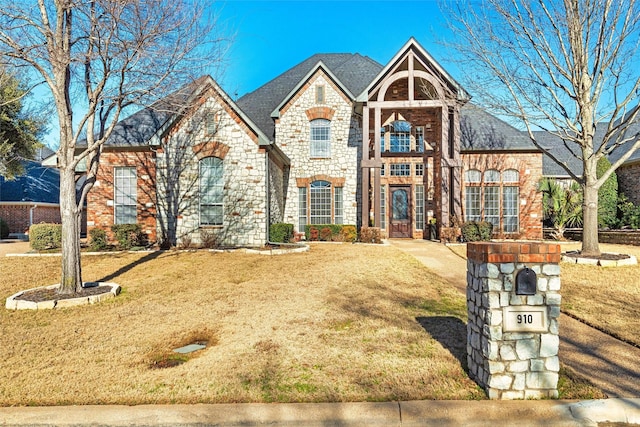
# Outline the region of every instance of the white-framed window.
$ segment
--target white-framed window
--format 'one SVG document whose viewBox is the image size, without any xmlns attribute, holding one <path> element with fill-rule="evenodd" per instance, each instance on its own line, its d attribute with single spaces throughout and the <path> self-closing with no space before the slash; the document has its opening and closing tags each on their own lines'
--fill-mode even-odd
<svg viewBox="0 0 640 427">
<path fill-rule="evenodd" d="M 518 202 L 519 194 L 519 187 L 515 186 L 503 186 L 503 198 L 502 202 L 503 206 L 503 231 L 506 233 L 516 233 L 519 229 L 519 206 Z"/>
<path fill-rule="evenodd" d="M 381 185 L 380 188 L 380 221 L 381 229 L 386 229 L 386 185 Z"/>
<path fill-rule="evenodd" d="M 416 197 L 415 202 L 415 207 L 416 229 L 420 230 L 424 228 L 425 217 L 424 214 L 424 185 L 416 185 L 415 188 Z"/>
<path fill-rule="evenodd" d="M 483 173 L 473 169 L 465 172 L 465 221 L 477 221 L 484 220 L 492 223 L 494 232 L 515 233 L 519 232 L 519 172 L 515 169 L 508 169 L 502 172 L 494 169 L 487 170 Z"/>
<path fill-rule="evenodd" d="M 299 230 L 302 231 L 307 224 L 307 213 L 308 209 L 307 202 L 307 187 L 298 187 L 298 198 L 299 204 L 298 209 L 299 221 L 298 219 L 299 225 Z"/>
<path fill-rule="evenodd" d="M 391 124 L 390 143 L 390 152 L 410 152 L 411 146 L 411 126 L 409 122 L 399 120 L 395 121 Z"/>
<path fill-rule="evenodd" d="M 332 224 L 332 207 L 331 186 L 330 182 L 319 180 L 311 183 L 310 188 L 310 224 Z"/>
<path fill-rule="evenodd" d="M 116 167 L 114 170 L 114 224 L 133 224 L 137 223 L 137 176 L 135 167 Z"/>
<path fill-rule="evenodd" d="M 315 158 L 329 158 L 331 154 L 330 146 L 331 122 L 325 119 L 315 119 L 310 122 L 310 157 Z"/>
<path fill-rule="evenodd" d="M 220 120 L 220 113 L 212 110 L 206 112 L 205 119 L 205 133 L 210 136 L 214 135 L 218 132 L 219 128 Z"/>
<path fill-rule="evenodd" d="M 199 161 L 200 195 L 200 225 L 213 225 L 218 226 L 223 225 L 224 209 L 223 203 L 224 191 L 223 160 L 217 157 L 206 157 Z"/>
<path fill-rule="evenodd" d="M 415 137 L 416 151 L 420 153 L 424 152 L 424 128 L 421 126 L 415 128 Z"/>
<path fill-rule="evenodd" d="M 465 217 L 466 221 L 481 221 L 481 187 L 477 186 L 467 186 L 465 189 Z"/>
<path fill-rule="evenodd" d="M 343 204 L 343 188 L 335 186 L 334 189 L 334 224 L 343 224 L 343 211 L 344 213 Z"/>
<path fill-rule="evenodd" d="M 343 187 L 333 186 L 330 182 L 322 180 L 312 181 L 309 187 L 298 187 L 298 219 L 300 230 L 303 230 L 306 225 L 337 224 L 344 224 L 344 208 Z"/>
<path fill-rule="evenodd" d="M 418 164 L 415 164 L 415 176 L 424 176 L 424 164 L 420 163 L 416 163 Z"/>
<path fill-rule="evenodd" d="M 394 164 L 390 164 L 390 175 L 393 176 L 410 176 L 411 174 L 411 165 L 408 163 L 392 163 Z"/>
<path fill-rule="evenodd" d="M 468 183 L 480 183 L 482 175 L 480 171 L 475 169 L 470 169 L 465 172 L 465 181 Z"/>
</svg>

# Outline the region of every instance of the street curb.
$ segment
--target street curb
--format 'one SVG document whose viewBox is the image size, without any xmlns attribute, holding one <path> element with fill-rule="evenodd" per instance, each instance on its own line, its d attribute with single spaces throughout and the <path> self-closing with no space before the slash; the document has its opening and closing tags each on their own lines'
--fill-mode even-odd
<svg viewBox="0 0 640 427">
<path fill-rule="evenodd" d="M 238 404 L 223 404 L 110 406 L 10 407 L 0 408 L 0 425 L 17 427 L 64 426 L 234 426 L 274 425 L 305 426 L 420 426 L 428 425 L 451 426 L 478 426 L 482 425 L 503 426 L 512 425 L 543 426 L 596 426 L 602 422 L 640 424 L 640 398 L 581 401 L 539 400 L 513 401 L 411 401 L 403 402 L 301 403 L 267 404 L 260 403 Z"/>
</svg>

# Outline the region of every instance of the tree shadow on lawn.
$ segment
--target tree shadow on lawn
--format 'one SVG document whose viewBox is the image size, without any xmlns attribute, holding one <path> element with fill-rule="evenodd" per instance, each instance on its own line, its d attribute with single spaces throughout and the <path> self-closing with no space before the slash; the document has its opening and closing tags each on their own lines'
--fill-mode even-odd
<svg viewBox="0 0 640 427">
<path fill-rule="evenodd" d="M 416 321 L 435 339 L 459 361 L 465 372 L 468 373 L 467 356 L 467 326 L 463 321 L 456 317 L 450 316 L 434 316 L 430 317 L 416 317 Z"/>
<path fill-rule="evenodd" d="M 159 257 L 164 251 L 154 251 L 140 258 L 135 261 L 121 267 L 116 271 L 96 281 L 99 282 L 109 282 L 121 275 L 144 263 L 155 259 Z"/>
</svg>

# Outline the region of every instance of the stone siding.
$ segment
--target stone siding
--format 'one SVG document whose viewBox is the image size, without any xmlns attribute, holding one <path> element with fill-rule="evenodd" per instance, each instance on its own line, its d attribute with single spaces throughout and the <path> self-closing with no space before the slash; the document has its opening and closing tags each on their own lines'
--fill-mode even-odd
<svg viewBox="0 0 640 427">
<path fill-rule="evenodd" d="M 560 245 L 536 243 L 469 243 L 467 247 L 468 262 L 467 283 L 467 306 L 468 312 L 467 335 L 467 357 L 470 377 L 483 387 L 491 399 L 558 398 L 557 385 L 559 368 L 558 349 L 559 345 L 558 324 L 560 313 Z M 546 310 L 547 321 L 546 330 L 539 332 L 505 332 L 503 313 L 504 307 L 523 307 L 542 306 Z M 516 274 L 526 266 L 537 274 L 536 291 L 534 295 L 517 295 L 516 290 Z"/>
<path fill-rule="evenodd" d="M 255 134 L 247 133 L 247 128 L 212 91 L 198 108 L 173 128 L 158 151 L 158 195 L 166 195 L 159 200 L 158 233 L 173 244 L 200 244 L 204 233 L 215 234 L 217 244 L 223 246 L 242 246 L 257 247 L 266 243 L 266 215 L 265 151 L 258 147 Z M 199 160 L 209 156 L 213 156 L 223 159 L 224 195 L 223 204 L 224 213 L 223 226 L 200 225 Z M 215 131 L 205 125 L 211 116 L 215 117 L 216 124 Z"/>
<path fill-rule="evenodd" d="M 463 153 L 461 157 L 463 161 L 463 170 L 477 169 L 483 173 L 487 170 L 494 169 L 502 172 L 508 169 L 514 169 L 519 171 L 519 233 L 504 233 L 500 231 L 501 227 L 497 230 L 494 229 L 494 237 L 503 238 L 542 240 L 543 235 L 542 230 L 542 196 L 538 189 L 539 182 L 542 177 L 542 154 L 534 152 L 521 153 L 515 152 L 502 154 L 492 153 Z M 464 220 L 466 214 L 465 209 L 466 204 L 464 174 L 463 172 L 463 181 L 461 193 Z"/>
<path fill-rule="evenodd" d="M 294 224 L 296 230 L 300 232 L 305 230 L 299 223 L 299 201 L 297 179 L 314 179 L 319 176 L 329 177 L 333 180 L 343 180 L 343 223 L 348 224 L 356 224 L 358 208 L 358 149 L 362 136 L 361 124 L 359 118 L 353 114 L 353 105 L 337 86 L 323 73 L 320 69 L 281 110 L 281 117 L 276 122 L 276 139 L 278 145 L 291 161 L 291 167 L 288 182 L 284 215 L 284 222 Z M 320 114 L 331 115 L 331 147 L 330 158 L 310 158 L 310 116 L 315 117 Z M 316 104 L 316 93 L 315 88 L 319 85 L 325 86 L 324 103 Z M 306 201 L 309 206 L 309 193 Z"/>
<path fill-rule="evenodd" d="M 148 149 L 125 151 L 116 151 L 106 147 L 100 158 L 100 163 L 95 184 L 87 196 L 87 227 L 89 231 L 93 228 L 97 227 L 105 230 L 111 240 L 116 240 L 110 228 L 114 223 L 114 168 L 119 167 L 135 167 L 137 180 L 137 223 L 141 225 L 142 229 L 150 242 L 156 242 L 156 190 L 155 153 Z"/>
</svg>

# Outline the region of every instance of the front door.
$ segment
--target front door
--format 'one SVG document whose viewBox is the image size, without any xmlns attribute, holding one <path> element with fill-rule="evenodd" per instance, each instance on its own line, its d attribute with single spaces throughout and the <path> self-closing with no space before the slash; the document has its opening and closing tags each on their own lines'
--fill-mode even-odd
<svg viewBox="0 0 640 427">
<path fill-rule="evenodd" d="M 389 237 L 394 238 L 411 238 L 412 236 L 411 198 L 411 186 L 390 186 L 391 197 L 390 198 L 390 207 L 391 215 L 390 222 Z"/>
</svg>

